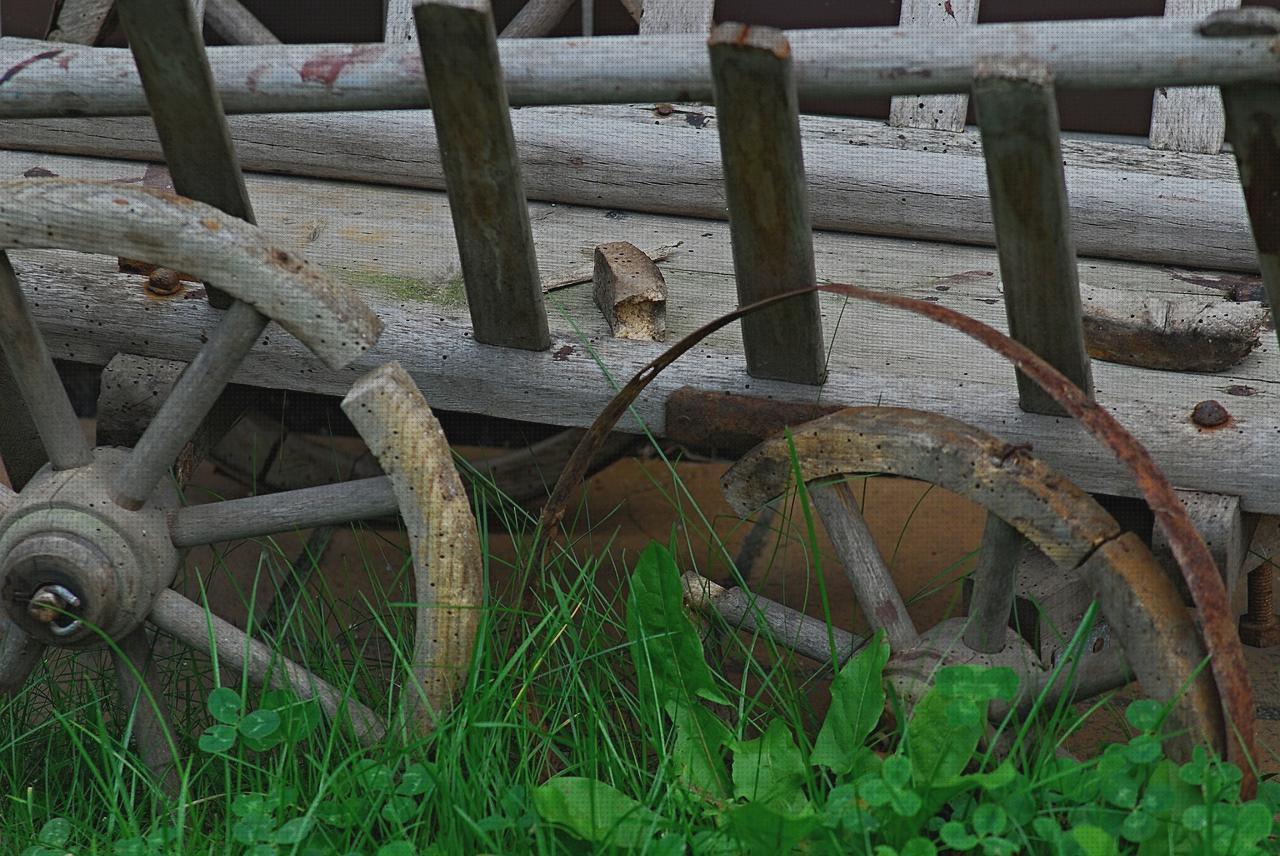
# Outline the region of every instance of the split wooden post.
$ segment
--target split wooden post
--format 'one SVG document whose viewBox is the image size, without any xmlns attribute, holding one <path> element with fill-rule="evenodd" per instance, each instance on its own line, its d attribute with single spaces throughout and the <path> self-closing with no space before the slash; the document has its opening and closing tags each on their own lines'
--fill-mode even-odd
<svg viewBox="0 0 1280 856">
<path fill-rule="evenodd" d="M 1273 311 L 1280 306 L 1280 169 L 1276 168 L 1280 160 L 1280 84 L 1252 83 L 1221 87 L 1221 92 L 1225 110 L 1227 139 L 1231 142 L 1239 170 L 1262 278 Z M 1201 32 L 1206 35 L 1232 35 L 1244 32 L 1261 35 L 1280 35 L 1280 13 L 1270 9 L 1255 8 L 1244 10 L 1233 10 L 1212 16 L 1202 25 Z"/>
<path fill-rule="evenodd" d="M 550 338 L 525 196 L 497 48 L 495 28 L 488 0 L 429 0 L 415 8 L 415 17 L 461 264 L 474 335 L 477 342 L 533 350 L 548 349 Z"/>
<path fill-rule="evenodd" d="M 96 44 L 106 35 L 113 18 L 115 0 L 64 0 L 59 10 L 48 35 L 50 40 L 90 45 Z"/>
<path fill-rule="evenodd" d="M 1201 153 L 1219 153 L 1224 141 L 1225 123 L 1221 99 L 1217 87 L 1204 86 L 1200 87 L 1157 87 L 1154 96 L 1149 141 L 1150 148 Z M 1166 0 L 1165 17 L 1190 20 L 1204 17 L 1216 11 L 1238 8 L 1241 0 Z"/>
<path fill-rule="evenodd" d="M 973 91 L 985 158 L 994 227 L 1010 334 L 1056 367 L 1092 396 L 1091 369 L 1084 338 L 1082 309 L 1061 150 L 1056 102 L 1051 76 L 1044 67 L 1029 66 L 1013 68 L 994 67 L 974 78 Z M 970 627 L 965 641 L 987 653 L 1004 647 L 1003 629 L 1013 608 L 1014 590 L 1010 576 L 1024 547 L 1024 539 L 1006 521 L 990 518 L 984 533 L 979 571 L 975 576 L 969 612 L 975 624 L 997 620 L 997 627 Z M 1049 415 L 1066 415 L 1039 386 L 1018 371 L 1019 403 L 1024 411 Z"/>
<path fill-rule="evenodd" d="M 383 41 L 391 44 L 412 42 L 416 37 L 412 4 L 412 0 L 383 0 L 383 18 L 384 22 Z"/>
<path fill-rule="evenodd" d="M 219 35 L 231 44 L 250 45 L 280 44 L 280 39 L 272 32 L 238 0 L 207 0 L 204 11 L 204 21 Z"/>
<path fill-rule="evenodd" d="M 889 122 L 892 127 L 925 128 L 959 132 L 964 130 L 969 97 L 964 93 L 928 96 L 899 96 L 892 99 Z M 903 0 L 899 20 L 902 27 L 926 30 L 933 32 L 971 25 L 977 22 L 979 0 Z"/>
<path fill-rule="evenodd" d="M 789 44 L 781 31 L 727 22 L 716 27 L 709 40 L 714 91 L 737 288 L 741 305 L 816 283 L 809 207 L 798 119 L 798 108 Z M 821 316 L 816 294 L 810 293 L 741 319 L 748 372 L 753 376 L 809 384 L 823 384 L 826 372 Z"/>
<path fill-rule="evenodd" d="M 646 35 L 681 33 L 706 33 L 710 31 L 713 19 L 714 5 L 713 0 L 644 0 L 641 16 L 639 20 L 639 34 Z"/>
<path fill-rule="evenodd" d="M 193 5 L 162 0 L 118 0 L 117 11 L 130 44 L 176 193 L 211 205 L 232 216 L 253 223 L 255 219 L 229 129 L 204 48 L 199 22 Z M 231 298 L 218 289 L 207 287 L 210 304 L 223 309 L 231 307 Z"/>
<path fill-rule="evenodd" d="M 1075 254 L 1062 161 L 1056 101 L 1051 77 L 1044 67 L 992 67 L 975 77 L 973 92 L 982 141 L 1010 335 L 1030 348 L 1091 395 L 1091 370 L 1084 339 L 1082 311 Z M 1024 411 L 1061 416 L 1064 412 L 1032 381 L 1018 372 L 1019 402 Z"/>
<path fill-rule="evenodd" d="M 525 4 L 503 30 L 501 34 L 502 38 L 525 38 L 546 36 L 564 18 L 573 4 L 574 0 L 528 0 Z"/>
</svg>

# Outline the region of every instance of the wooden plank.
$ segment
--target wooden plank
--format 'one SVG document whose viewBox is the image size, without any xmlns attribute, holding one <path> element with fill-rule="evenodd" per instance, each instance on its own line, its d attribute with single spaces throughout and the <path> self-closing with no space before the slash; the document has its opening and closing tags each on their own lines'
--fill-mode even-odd
<svg viewBox="0 0 1280 856">
<path fill-rule="evenodd" d="M 384 23 L 383 42 L 395 44 L 412 42 L 416 40 L 416 33 L 413 16 L 412 5 L 412 0 L 383 0 L 383 17 Z"/>
<path fill-rule="evenodd" d="M 544 36 L 552 30 L 565 16 L 573 5 L 574 0 L 528 0 L 525 4 L 503 30 L 501 34 L 501 38 L 534 38 Z"/>
<path fill-rule="evenodd" d="M 93 45 L 101 40 L 112 22 L 115 0 L 63 0 L 49 35 L 50 40 L 80 44 Z"/>
<path fill-rule="evenodd" d="M 979 124 L 982 129 L 993 218 L 1011 335 L 1040 355 L 1083 390 L 1092 394 L 1092 378 L 1085 344 L 1077 268 L 1059 140 L 1057 108 L 1051 80 L 1044 69 L 994 69 L 974 82 L 973 91 Z M 1017 373 L 1020 405 L 1027 411 L 1062 416 L 1062 409 L 1029 378 Z"/>
<path fill-rule="evenodd" d="M 795 73 L 798 94 L 807 98 L 955 93 L 965 91 L 979 67 L 997 57 L 1028 58 L 1049 63 L 1059 89 L 1098 89 L 1223 84 L 1280 79 L 1280 56 L 1271 50 L 1271 38 L 1232 36 L 1226 48 L 1176 20 L 1136 18 L 1112 20 L 990 24 L 949 33 L 903 31 L 887 27 L 792 31 L 787 35 L 797 58 Z M 233 113 L 422 108 L 429 102 L 411 45 L 345 44 L 210 48 L 210 58 L 226 110 Z M 709 100 L 712 88 L 704 36 L 691 34 L 616 36 L 559 40 L 551 51 L 541 39 L 503 40 L 501 55 L 512 105 L 687 101 Z M 17 69 L 0 89 L 0 118 L 143 115 L 147 107 L 127 53 L 114 49 L 66 48 L 56 55 L 46 53 L 61 46 L 16 39 L 0 39 L 0 68 Z"/>
<path fill-rule="evenodd" d="M 639 20 L 639 31 L 641 35 L 653 35 L 679 33 L 708 33 L 711 29 L 714 10 L 714 0 L 644 0 L 641 16 Z"/>
<path fill-rule="evenodd" d="M 486 0 L 432 0 L 417 7 L 415 12 L 424 66 L 433 96 L 433 116 L 449 193 L 468 304 L 477 342 L 536 350 L 548 348 L 550 340 L 525 196 L 498 55 L 493 19 Z"/>
<path fill-rule="evenodd" d="M 242 45 L 256 45 L 279 44 L 280 40 L 266 27 L 238 0 L 207 0 L 203 15 L 203 21 L 230 43 Z"/>
<path fill-rule="evenodd" d="M 898 96 L 892 100 L 889 121 L 890 126 L 926 128 L 955 132 L 964 131 L 968 102 L 967 93 L 935 96 Z M 977 23 L 979 0 L 903 0 L 899 19 L 900 27 L 920 29 L 933 33 Z"/>
<path fill-rule="evenodd" d="M 664 349 L 660 344 L 612 339 L 586 284 L 551 293 L 554 347 L 547 353 L 472 347 L 447 199 L 440 193 L 251 174 L 246 177 L 262 226 L 276 243 L 298 247 L 303 256 L 356 289 L 385 320 L 386 330 L 362 366 L 399 358 L 438 409 L 522 417 L 551 424 L 586 426 L 615 391 L 591 355 L 594 351 L 614 379 L 629 377 Z M 1090 491 L 1134 496 L 1134 484 L 1113 459 L 1070 422 L 1021 412 L 1008 375 L 1008 366 L 970 341 L 923 320 L 877 307 L 860 307 L 857 328 L 840 321 L 844 301 L 825 296 L 819 303 L 831 338 L 830 375 L 820 402 L 835 405 L 880 404 L 935 410 L 988 429 L 1011 443 L 1032 443 L 1034 453 Z M 1280 453 L 1280 368 L 1276 340 L 1268 338 L 1239 365 L 1224 373 L 1182 374 L 1094 362 L 1097 398 L 1139 437 L 1178 487 L 1240 496 L 1244 511 L 1280 512 L 1280 473 L 1267 463 Z M 105 365 L 118 351 L 188 361 L 218 318 L 199 301 L 199 287 L 163 300 L 146 294 L 143 278 L 117 273 L 114 258 L 16 250 L 11 255 L 19 274 L 55 357 Z M 623 239 L 639 246 L 682 242 L 678 252 L 661 265 L 668 289 L 668 337 L 671 342 L 737 304 L 728 228 L 720 222 L 577 206 L 533 203 L 531 223 L 544 276 L 582 265 L 598 243 Z M 1001 329 L 1006 326 L 993 250 L 817 231 L 814 242 L 817 276 L 930 299 Z M 715 335 L 656 379 L 634 407 L 642 420 L 660 434 L 665 428 L 665 397 L 683 386 L 813 404 L 814 389 L 747 376 L 738 333 L 730 329 Z M 328 370 L 273 325 L 233 383 L 343 395 L 356 373 Z M 1211 295 L 1239 280 L 1235 275 L 1083 259 L 1080 276 L 1095 287 L 1134 293 Z M 0 161 L 0 178 L 16 178 L 37 167 L 59 175 L 128 182 L 140 180 L 144 167 L 134 163 L 8 151 Z M 1233 417 L 1224 429 L 1199 429 L 1189 417 L 1197 401 L 1219 399 Z M 625 430 L 640 430 L 630 416 Z"/>
<path fill-rule="evenodd" d="M 1217 86 L 1187 88 L 1175 87 L 1158 87 L 1154 96 L 1149 141 L 1151 148 L 1215 154 L 1221 150 L 1225 134 L 1225 122 L 1221 99 Z M 1241 0 L 1166 0 L 1165 17 L 1185 20 L 1189 25 L 1191 20 L 1203 18 L 1215 11 L 1239 7 Z"/>
<path fill-rule="evenodd" d="M 666 116 L 656 115 L 651 105 L 525 108 L 511 114 L 527 194 L 531 199 L 725 219 L 725 200 L 715 111 L 708 107 L 679 108 Z M 1074 140 L 1062 143 L 1077 249 L 1085 255 L 1226 270 L 1258 270 L 1237 170 L 1230 155 L 1211 157 L 1151 150 L 1144 146 Z M 812 221 L 820 229 L 989 245 L 995 240 L 979 135 L 887 128 L 882 122 L 804 116 L 801 125 Z M 433 128 L 408 111 L 365 114 L 284 114 L 230 117 L 237 152 L 248 169 L 438 189 L 445 186 Z M 0 122 L 0 147 L 147 159 L 159 157 L 154 132 L 143 119 L 61 119 Z M 678 172 L 680 181 L 654 181 Z M 655 245 L 650 237 L 637 245 Z"/>
<path fill-rule="evenodd" d="M 790 46 L 778 30 L 725 23 L 714 30 L 709 41 L 720 127 L 719 138 L 739 300 L 743 305 L 815 283 L 815 275 L 809 207 L 798 118 L 798 103 L 791 71 Z M 748 369 L 752 376 L 820 385 L 826 375 L 824 343 L 817 296 L 809 293 L 742 319 L 741 326 Z"/>
</svg>

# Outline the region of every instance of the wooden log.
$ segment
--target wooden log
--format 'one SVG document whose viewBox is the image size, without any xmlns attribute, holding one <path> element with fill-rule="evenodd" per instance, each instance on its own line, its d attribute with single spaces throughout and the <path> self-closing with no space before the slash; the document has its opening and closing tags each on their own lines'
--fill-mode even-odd
<svg viewBox="0 0 1280 856">
<path fill-rule="evenodd" d="M 936 96 L 898 96 L 892 100 L 889 121 L 890 126 L 926 128 L 955 132 L 964 131 L 968 102 L 967 93 Z M 903 0 L 900 13 L 900 25 L 905 28 L 915 28 L 934 33 L 957 27 L 964 27 L 977 23 L 979 0 Z"/>
<path fill-rule="evenodd" d="M 641 35 L 653 35 L 677 33 L 694 33 L 705 34 L 711 30 L 714 8 L 714 0 L 645 0 L 639 22 L 639 31 Z"/>
<path fill-rule="evenodd" d="M 1271 50 L 1271 38 L 1246 35 L 1216 41 L 1200 34 L 1187 21 L 1137 18 L 1116 20 L 990 24 L 948 32 L 919 32 L 880 27 L 788 32 L 796 59 L 796 86 L 801 98 L 845 97 L 854 92 L 865 95 L 951 94 L 966 91 L 980 65 L 998 57 L 1026 57 L 1049 63 L 1059 89 L 1100 89 L 1221 84 L 1280 80 L 1280 56 Z M 428 101 L 412 45 L 344 45 L 216 46 L 208 51 L 225 109 L 230 113 L 393 109 L 426 107 Z M 561 40 L 550 46 L 541 39 L 503 40 L 501 55 L 512 105 L 608 103 L 709 100 L 712 88 L 704 36 L 688 34 L 658 36 L 619 36 Z M 8 69 L 5 85 L 0 88 L 0 118 L 144 115 L 147 107 L 127 50 L 79 48 L 7 38 L 0 41 L 0 68 Z"/>
<path fill-rule="evenodd" d="M 612 242 L 595 247 L 594 299 L 615 337 L 663 342 L 666 329 L 666 285 L 661 273 L 646 253 L 628 242 Z"/>
<path fill-rule="evenodd" d="M 649 105 L 526 108 L 511 113 L 529 199 L 719 219 L 726 217 L 715 110 L 702 107 L 660 118 Z M 886 128 L 882 122 L 804 116 L 800 119 L 812 220 L 817 229 L 984 245 L 995 241 L 979 135 Z M 1230 156 L 1206 157 L 1154 151 L 1142 146 L 1086 141 L 1064 141 L 1063 148 L 1076 244 L 1080 254 L 1222 270 L 1257 271 L 1257 261 L 1237 172 Z M 413 112 L 395 111 L 370 114 L 284 114 L 230 117 L 238 154 L 247 169 L 415 187 L 445 187 L 433 129 Z M 150 160 L 161 157 L 149 122 L 129 119 L 0 121 L 0 147 Z M 678 170 L 679 182 L 653 181 Z"/>
<path fill-rule="evenodd" d="M 1225 134 L 1225 121 L 1220 94 L 1216 86 L 1187 88 L 1177 87 L 1158 87 L 1154 96 L 1149 141 L 1152 148 L 1216 154 L 1221 150 Z M 1241 0 L 1166 0 L 1165 17 L 1198 20 L 1216 11 L 1238 7 Z"/>
<path fill-rule="evenodd" d="M 256 45 L 279 44 L 280 40 L 266 27 L 238 0 L 207 0 L 204 11 L 203 20 L 228 42 L 240 45 Z"/>
<path fill-rule="evenodd" d="M 115 0 L 63 0 L 49 34 L 49 40 L 88 45 L 94 45 L 104 37 L 113 21 Z"/>
<path fill-rule="evenodd" d="M 550 339 L 520 169 L 499 62 L 492 15 L 487 0 L 432 0 L 419 6 L 415 12 L 426 75 L 435 98 L 432 114 L 440 145 L 468 304 L 477 342 L 536 350 L 548 348 Z"/>
<path fill-rule="evenodd" d="M 798 106 L 791 70 L 790 47 L 780 31 L 737 24 L 722 24 L 713 31 L 709 42 L 719 117 L 719 137 L 739 299 L 742 305 L 815 283 L 810 216 L 798 119 Z M 753 376 L 809 384 L 822 384 L 826 371 L 821 319 L 816 294 L 807 294 L 741 320 L 748 370 Z"/>
<path fill-rule="evenodd" d="M 975 106 L 982 134 L 1010 334 L 1038 354 L 1091 395 L 1092 379 L 1084 338 L 1077 268 L 1059 140 L 1057 109 L 1051 79 L 1043 68 L 994 68 L 974 81 Z M 1020 373 L 1016 374 L 1022 409 L 1048 415 L 1062 415 L 1062 409 L 1034 382 Z"/>
<path fill-rule="evenodd" d="M 565 17 L 575 0 L 528 0 L 525 4 L 501 33 L 501 38 L 534 38 L 544 36 L 552 30 Z"/>
</svg>

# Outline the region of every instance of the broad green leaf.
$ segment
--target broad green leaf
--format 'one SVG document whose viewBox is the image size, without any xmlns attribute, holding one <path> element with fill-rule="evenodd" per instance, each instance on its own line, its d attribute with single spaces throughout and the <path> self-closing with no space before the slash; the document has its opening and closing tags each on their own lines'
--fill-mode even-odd
<svg viewBox="0 0 1280 856">
<path fill-rule="evenodd" d="M 767 806 L 755 803 L 735 805 L 727 814 L 729 834 L 741 844 L 750 854 L 773 854 L 779 856 L 790 853 L 814 830 L 819 826 L 819 817 L 807 802 L 801 810 L 793 812 L 781 812 Z"/>
<path fill-rule="evenodd" d="M 947 847 L 960 851 L 969 850 L 978 845 L 978 838 L 969 831 L 965 825 L 957 821 L 949 821 L 944 824 L 939 832 L 939 838 Z"/>
<path fill-rule="evenodd" d="M 1236 843 L 1240 845 L 1254 845 L 1271 834 L 1273 823 L 1272 815 L 1265 805 L 1258 801 L 1252 801 L 1242 806 L 1236 820 Z"/>
<path fill-rule="evenodd" d="M 706 662 L 697 629 L 685 614 L 683 606 L 683 583 L 673 555 L 658 543 L 652 543 L 641 553 L 632 576 L 627 608 L 627 625 L 632 654 L 637 670 L 642 695 L 648 699 L 655 698 L 662 707 L 696 698 L 727 705 L 728 701 L 718 689 L 712 672 Z"/>
<path fill-rule="evenodd" d="M 239 723 L 238 730 L 250 748 L 256 751 L 264 751 L 282 742 L 284 736 L 280 733 L 281 717 L 276 711 L 268 709 L 259 709 L 249 713 Z"/>
<path fill-rule="evenodd" d="M 283 824 L 274 834 L 274 842 L 283 845 L 292 845 L 300 843 L 306 836 L 312 822 L 307 818 L 294 818 Z"/>
<path fill-rule="evenodd" d="M 534 790 L 533 799 L 536 810 L 545 821 L 563 826 L 579 838 L 592 843 L 625 848 L 637 848 L 653 838 L 660 827 L 661 819 L 648 808 L 606 784 L 592 779 L 576 777 L 556 777 Z"/>
<path fill-rule="evenodd" d="M 405 796 L 416 796 L 426 793 L 432 786 L 435 780 L 431 769 L 421 763 L 410 763 L 401 774 L 399 783 L 394 790 L 397 794 Z"/>
<path fill-rule="evenodd" d="M 417 856 L 418 851 L 413 843 L 406 841 L 396 841 L 381 846 L 376 852 L 376 856 Z"/>
<path fill-rule="evenodd" d="M 1113 856 L 1118 853 L 1117 841 L 1101 827 L 1085 824 L 1072 828 L 1070 835 L 1086 856 Z"/>
<path fill-rule="evenodd" d="M 207 701 L 207 709 L 216 721 L 228 725 L 236 725 L 240 720 L 242 705 L 242 700 L 236 691 L 227 687 L 217 687 L 210 694 Z"/>
<path fill-rule="evenodd" d="M 948 715 L 948 707 L 956 702 L 934 687 L 916 705 L 906 726 L 906 753 L 911 760 L 917 785 L 938 788 L 955 785 L 974 754 L 984 729 L 984 724 L 980 716 L 975 722 L 954 723 L 954 717 Z M 985 701 L 980 705 L 985 709 Z"/>
<path fill-rule="evenodd" d="M 997 836 L 1004 833 L 1007 823 L 1007 816 L 1005 812 L 997 803 L 985 803 L 980 805 L 974 810 L 971 820 L 974 831 L 981 836 Z"/>
<path fill-rule="evenodd" d="M 1166 706 L 1152 699 L 1139 699 L 1130 703 L 1125 709 L 1125 718 L 1133 727 L 1143 732 L 1152 732 L 1158 727 L 1164 716 Z"/>
<path fill-rule="evenodd" d="M 37 841 L 42 845 L 53 848 L 63 848 L 71 833 L 71 822 L 64 817 L 54 817 L 44 823 L 37 837 Z"/>
<path fill-rule="evenodd" d="M 774 806 L 786 812 L 799 808 L 806 800 L 804 789 L 806 777 L 806 765 L 789 729 L 781 718 L 774 718 L 762 737 L 754 740 L 735 742 L 732 773 L 735 797 Z"/>
<path fill-rule="evenodd" d="M 889 655 L 889 646 L 882 633 L 877 633 L 864 649 L 841 669 L 831 686 L 831 705 L 816 740 L 811 761 L 836 773 L 848 773 L 853 769 L 858 757 L 865 749 L 864 745 L 883 713 L 885 696 L 882 680 L 883 670 Z"/>
<path fill-rule="evenodd" d="M 901 856 L 936 856 L 937 850 L 936 845 L 927 839 L 920 837 L 915 837 L 907 842 L 900 851 Z"/>
<path fill-rule="evenodd" d="M 718 797 L 726 797 L 729 792 L 729 779 L 722 750 L 732 737 L 727 727 L 710 711 L 695 702 L 670 706 L 670 712 L 674 721 L 675 736 L 672 755 L 681 780 L 699 791 Z"/>
<path fill-rule="evenodd" d="M 226 752 L 234 745 L 236 737 L 236 731 L 233 726 L 224 724 L 216 724 L 208 728 L 201 736 L 198 741 L 198 745 L 201 750 L 213 754 Z"/>
</svg>

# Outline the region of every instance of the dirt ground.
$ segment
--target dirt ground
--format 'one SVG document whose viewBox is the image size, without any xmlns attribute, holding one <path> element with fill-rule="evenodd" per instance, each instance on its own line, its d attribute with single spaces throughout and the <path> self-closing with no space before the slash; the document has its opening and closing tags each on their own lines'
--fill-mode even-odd
<svg viewBox="0 0 1280 856">
<path fill-rule="evenodd" d="M 611 590 L 619 586 L 635 556 L 651 541 L 676 544 L 682 570 L 694 570 L 725 585 L 734 584 L 727 555 L 735 557 L 754 592 L 821 618 L 822 610 L 816 576 L 820 570 L 835 622 L 855 632 L 864 626 L 836 555 L 820 524 L 816 525 L 819 563 L 808 548 L 808 531 L 800 511 L 775 515 L 768 531 L 749 539 L 752 523 L 739 520 L 724 500 L 718 482 L 727 465 L 719 462 L 680 462 L 671 470 L 660 458 L 622 458 L 590 479 L 581 494 L 571 540 L 581 555 L 597 555 L 607 549 L 611 564 L 601 568 L 598 584 Z M 941 489 L 909 480 L 875 478 L 858 488 L 866 521 L 920 629 L 964 611 L 960 578 L 969 570 L 982 533 L 986 513 L 976 505 Z M 282 566 L 302 553 L 311 533 L 301 532 L 275 537 L 279 555 L 267 562 L 257 541 L 226 549 L 197 548 L 189 553 L 182 587 L 196 596 L 198 575 L 214 610 L 243 627 L 252 604 L 259 621 L 268 612 Z M 320 580 L 340 612 L 343 606 L 375 601 L 402 569 L 406 540 L 397 527 L 374 526 L 362 537 L 340 527 L 323 551 Z M 1068 749 L 1086 755 L 1108 742 L 1126 737 L 1122 703 L 1139 692 L 1131 685 L 1069 740 Z M 1280 711 L 1280 649 L 1245 649 L 1259 705 Z M 207 463 L 198 470 L 187 490 L 189 503 L 246 495 L 246 487 Z M 510 535 L 496 528 L 488 533 L 493 590 L 503 591 L 516 555 Z M 1260 719 L 1259 740 L 1264 770 L 1280 772 L 1280 721 Z M 493 449 L 467 448 L 462 452 L 474 461 L 495 453 Z"/>
</svg>

